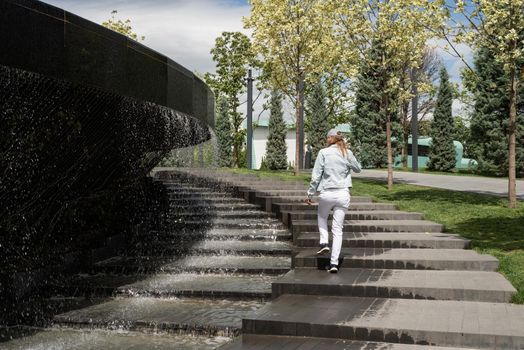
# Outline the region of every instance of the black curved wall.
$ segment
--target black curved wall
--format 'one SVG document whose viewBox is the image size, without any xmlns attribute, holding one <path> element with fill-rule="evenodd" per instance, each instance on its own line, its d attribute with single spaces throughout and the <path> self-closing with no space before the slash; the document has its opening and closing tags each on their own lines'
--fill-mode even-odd
<svg viewBox="0 0 524 350">
<path fill-rule="evenodd" d="M 93 262 L 111 256 L 131 242 L 131 234 L 139 230 L 149 230 L 160 222 L 166 209 L 165 191 L 145 176 L 171 149 L 197 144 L 209 139 L 214 119 L 214 98 L 210 89 L 189 71 L 166 57 L 121 35 L 58 8 L 34 0 L 0 0 L 0 202 L 0 342 L 3 338 L 2 325 L 42 322 L 44 309 L 28 302 L 69 272 L 88 271 Z"/>
<path fill-rule="evenodd" d="M 84 85 L 90 85 L 107 91 L 164 106 L 197 118 L 210 126 L 214 126 L 214 97 L 208 86 L 191 72 L 170 59 L 135 41 L 71 13 L 44 3 L 32 0 L 0 0 L 0 65 L 17 68 Z"/>
</svg>

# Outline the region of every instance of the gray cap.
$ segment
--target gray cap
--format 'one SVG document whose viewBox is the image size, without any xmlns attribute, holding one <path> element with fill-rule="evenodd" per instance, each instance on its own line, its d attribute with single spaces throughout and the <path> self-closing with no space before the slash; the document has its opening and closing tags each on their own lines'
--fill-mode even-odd
<svg viewBox="0 0 524 350">
<path fill-rule="evenodd" d="M 331 129 L 331 131 L 330 129 L 327 135 L 327 137 L 336 136 L 340 135 L 339 134 L 339 131 L 335 129 Z"/>
</svg>

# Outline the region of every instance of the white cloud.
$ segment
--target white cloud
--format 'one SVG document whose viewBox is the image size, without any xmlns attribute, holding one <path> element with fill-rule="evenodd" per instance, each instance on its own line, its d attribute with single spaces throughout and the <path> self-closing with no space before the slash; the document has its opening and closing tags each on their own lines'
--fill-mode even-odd
<svg viewBox="0 0 524 350">
<path fill-rule="evenodd" d="M 101 23 L 110 17 L 110 12 L 114 9 L 119 11 L 118 17 L 124 19 L 131 19 L 133 28 L 138 34 L 146 36 L 145 45 L 169 57 L 189 69 L 201 72 L 214 71 L 215 67 L 209 52 L 214 45 L 214 39 L 224 31 L 244 31 L 241 18 L 249 14 L 249 5 L 240 1 L 235 2 L 222 0 L 163 0 L 155 1 L 135 0 L 127 1 L 123 0 L 113 1 L 98 0 L 92 1 L 48 0 L 47 2 L 97 23 Z"/>
</svg>

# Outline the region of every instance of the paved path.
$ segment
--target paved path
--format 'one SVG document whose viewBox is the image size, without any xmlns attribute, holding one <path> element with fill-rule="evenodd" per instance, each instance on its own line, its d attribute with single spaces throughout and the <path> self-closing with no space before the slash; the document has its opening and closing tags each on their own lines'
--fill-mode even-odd
<svg viewBox="0 0 524 350">
<path fill-rule="evenodd" d="M 493 178 L 469 176 L 463 176 L 443 175 L 394 171 L 394 181 L 398 183 L 404 183 L 430 187 L 446 189 L 458 191 L 474 192 L 499 196 L 507 196 L 507 192 L 508 180 L 503 178 Z M 363 170 L 360 174 L 354 173 L 351 175 L 356 178 L 366 178 L 387 181 L 387 171 L 383 170 Z M 517 180 L 517 195 L 519 199 L 524 200 L 524 180 Z"/>
</svg>

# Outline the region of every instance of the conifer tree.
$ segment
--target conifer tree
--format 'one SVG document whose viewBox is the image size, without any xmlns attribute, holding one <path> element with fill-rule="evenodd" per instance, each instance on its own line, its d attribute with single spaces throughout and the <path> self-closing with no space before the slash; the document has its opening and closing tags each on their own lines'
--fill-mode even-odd
<svg viewBox="0 0 524 350">
<path fill-rule="evenodd" d="M 314 163 L 320 149 L 324 148 L 326 143 L 326 135 L 330 128 L 328 120 L 328 114 L 329 116 L 326 100 L 326 92 L 321 82 L 320 81 L 312 87 L 312 91 L 308 94 L 306 104 L 305 128 L 306 133 L 307 143 L 311 148 L 312 155 L 311 158 L 311 162 Z"/>
<path fill-rule="evenodd" d="M 386 124 L 387 120 L 384 109 L 381 108 L 384 87 L 383 89 L 384 80 L 380 73 L 381 53 L 383 49 L 382 45 L 378 42 L 374 42 L 371 49 L 368 62 L 361 64 L 360 71 L 356 82 L 355 103 L 355 109 L 350 119 L 352 131 L 353 150 L 355 149 L 363 166 L 367 168 L 382 168 L 387 166 Z M 392 124 L 392 137 L 399 141 L 401 133 L 401 126 L 398 114 L 390 111 Z M 392 105 L 397 100 L 395 94 L 391 94 L 387 97 Z M 394 152 L 398 154 L 398 149 L 393 148 Z"/>
<path fill-rule="evenodd" d="M 476 76 L 464 84 L 473 92 L 474 104 L 474 109 L 471 116 L 470 129 L 470 142 L 473 158 L 478 161 L 478 172 L 487 175 L 508 176 L 508 141 L 507 132 L 508 128 L 509 98 L 507 91 L 509 79 L 502 66 L 488 49 L 482 48 L 475 53 L 475 68 Z M 518 177 L 524 175 L 524 89 L 521 85 L 517 109 L 516 164 Z"/>
<path fill-rule="evenodd" d="M 282 170 L 287 168 L 287 147 L 285 142 L 286 134 L 286 126 L 283 119 L 282 102 L 282 96 L 280 92 L 275 89 L 271 91 L 270 112 L 268 131 L 268 138 L 266 146 L 266 153 L 265 162 L 270 170 Z"/>
<path fill-rule="evenodd" d="M 455 148 L 453 142 L 453 137 L 455 134 L 455 123 L 452 114 L 452 109 L 453 95 L 448 73 L 445 67 L 442 67 L 440 71 L 440 82 L 431 130 L 431 135 L 432 139 L 429 150 L 429 156 L 428 169 L 442 171 L 450 171 L 455 167 L 456 161 Z"/>
<path fill-rule="evenodd" d="M 215 127 L 216 127 L 216 131 L 218 154 L 218 160 L 217 162 L 220 167 L 231 167 L 232 161 L 233 132 L 232 126 L 229 118 L 228 109 L 229 111 L 227 99 L 223 97 L 219 97 L 217 104 L 217 113 Z"/>
</svg>

